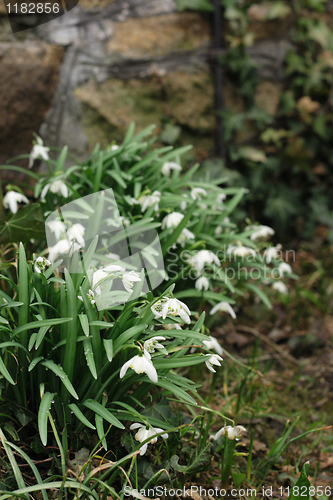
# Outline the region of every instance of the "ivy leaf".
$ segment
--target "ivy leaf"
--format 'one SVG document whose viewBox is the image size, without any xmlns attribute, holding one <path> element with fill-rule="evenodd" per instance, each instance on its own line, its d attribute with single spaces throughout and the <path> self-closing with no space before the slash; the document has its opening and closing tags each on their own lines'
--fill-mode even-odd
<svg viewBox="0 0 333 500">
<path fill-rule="evenodd" d="M 271 4 L 273 5 L 270 6 L 266 16 L 266 20 L 271 20 L 279 18 L 284 18 L 290 14 L 291 12 L 291 8 L 283 2 L 282 1 L 278 1 Z"/>
<path fill-rule="evenodd" d="M 40 207 L 38 203 L 26 205 L 19 209 L 17 213 L 12 215 L 12 217 L 7 221 L 0 220 L 0 243 L 5 242 L 11 242 L 28 241 L 32 238 L 45 238 L 45 226 L 43 218 L 40 212 Z"/>
<path fill-rule="evenodd" d="M 171 466 L 174 470 L 187 474 L 192 474 L 196 472 L 205 470 L 211 463 L 211 452 L 210 454 L 211 442 L 205 445 L 207 446 L 197 448 L 192 451 L 189 456 L 187 461 L 189 465 L 183 466 L 178 464 L 179 457 L 177 455 L 173 455 L 170 460 Z"/>
<path fill-rule="evenodd" d="M 176 416 L 171 407 L 170 403 L 167 399 L 163 398 L 157 403 L 145 409 L 141 414 L 147 417 L 153 418 L 161 421 L 166 423 L 172 427 L 176 427 L 178 424 Z"/>
<path fill-rule="evenodd" d="M 238 147 L 238 152 L 234 151 L 233 158 L 231 159 L 235 160 L 242 159 L 260 163 L 266 163 L 267 159 L 267 158 L 264 152 L 256 148 L 249 146 L 243 146 L 239 148 Z"/>
</svg>

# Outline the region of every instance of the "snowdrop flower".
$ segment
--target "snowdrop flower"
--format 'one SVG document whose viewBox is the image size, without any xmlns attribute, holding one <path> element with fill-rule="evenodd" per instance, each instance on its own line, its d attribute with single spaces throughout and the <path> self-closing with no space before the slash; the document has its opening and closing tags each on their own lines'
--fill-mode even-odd
<svg viewBox="0 0 333 500">
<path fill-rule="evenodd" d="M 214 232 L 215 236 L 219 236 L 222 233 L 223 229 L 221 225 L 219 225 L 215 228 Z"/>
<path fill-rule="evenodd" d="M 96 287 L 97 284 L 105 278 L 109 276 L 109 274 L 103 270 L 98 270 L 94 272 L 92 278 L 92 286 L 95 291 L 98 295 L 101 295 L 102 291 L 101 285 L 100 285 Z"/>
<path fill-rule="evenodd" d="M 228 302 L 220 302 L 214 306 L 210 312 L 211 316 L 212 315 L 219 311 L 224 312 L 228 312 L 234 320 L 236 317 L 236 315 L 234 311 Z"/>
<path fill-rule="evenodd" d="M 69 193 L 68 192 L 68 188 L 66 184 L 61 180 L 59 179 L 45 185 L 41 193 L 41 200 L 45 200 L 46 195 L 49 190 L 53 193 L 56 194 L 56 193 L 60 194 L 65 198 L 67 198 Z"/>
<path fill-rule="evenodd" d="M 195 239 L 195 235 L 190 231 L 186 228 L 184 228 L 181 232 L 180 236 L 177 239 L 177 243 L 181 245 L 183 248 L 188 240 L 193 240 Z M 176 245 L 173 245 L 173 247 L 174 249 Z"/>
<path fill-rule="evenodd" d="M 110 148 L 111 151 L 114 151 L 120 148 L 119 147 L 118 145 L 112 145 Z"/>
<path fill-rule="evenodd" d="M 273 289 L 276 290 L 282 294 L 288 295 L 288 290 L 286 285 L 282 282 L 281 281 L 277 281 L 273 283 L 272 286 Z"/>
<path fill-rule="evenodd" d="M 155 316 L 155 320 L 161 317 L 165 319 L 167 315 L 180 316 L 182 320 L 188 324 L 191 322 L 190 317 L 190 311 L 186 304 L 178 300 L 179 299 L 171 298 L 164 297 L 155 303 L 151 308 L 151 309 Z"/>
<path fill-rule="evenodd" d="M 111 273 L 121 272 L 125 271 L 125 268 L 121 266 L 115 264 L 111 264 L 107 266 L 102 268 L 102 270 Z"/>
<path fill-rule="evenodd" d="M 213 365 L 217 366 L 221 366 L 220 360 L 221 361 L 223 361 L 223 358 L 217 354 L 213 354 L 205 363 L 208 369 L 213 372 L 216 373 L 216 371 L 213 366 Z"/>
<path fill-rule="evenodd" d="M 130 220 L 127 218 L 123 216 L 121 216 L 119 217 L 120 225 L 121 223 L 124 227 L 128 227 L 130 224 Z"/>
<path fill-rule="evenodd" d="M 95 303 L 94 294 L 92 290 L 90 288 L 87 293 L 87 296 L 92 305 L 96 304 Z M 79 300 L 83 301 L 83 299 L 81 295 L 79 295 L 78 298 Z"/>
<path fill-rule="evenodd" d="M 221 428 L 213 437 L 212 435 L 212 439 L 217 440 L 221 435 L 225 435 L 225 434 L 227 430 L 228 438 L 233 440 L 241 436 L 241 433 L 247 431 L 245 427 L 239 425 L 234 427 L 230 426 L 226 426 Z"/>
<path fill-rule="evenodd" d="M 38 136 L 36 136 L 36 138 L 37 144 L 34 145 L 30 153 L 29 159 L 29 163 L 28 168 L 32 167 L 35 160 L 40 157 L 46 161 L 49 160 L 49 155 L 48 153 L 50 148 L 44 146 L 43 144 L 43 140 Z"/>
<path fill-rule="evenodd" d="M 184 217 L 184 215 L 178 212 L 173 212 L 164 217 L 164 218 L 162 222 L 162 229 L 169 228 L 173 228 L 178 226 Z"/>
<path fill-rule="evenodd" d="M 202 198 L 202 196 L 207 196 L 207 193 L 205 189 L 198 187 L 194 187 L 191 191 L 191 198 L 194 200 L 198 199 L 201 200 Z"/>
<path fill-rule="evenodd" d="M 189 258 L 188 262 L 194 267 L 195 267 L 199 275 L 200 275 L 206 263 L 207 265 L 214 263 L 219 266 L 221 265 L 220 261 L 216 255 L 212 252 L 208 250 L 201 250 L 194 255 Z"/>
<path fill-rule="evenodd" d="M 149 339 L 144 342 L 144 348 L 147 352 L 152 353 L 156 352 L 155 351 L 155 349 L 164 349 L 164 346 L 157 341 L 162 340 L 166 340 L 165 337 L 161 336 L 157 336 L 150 339 Z"/>
<path fill-rule="evenodd" d="M 5 196 L 3 198 L 3 204 L 4 208 L 8 209 L 9 208 L 13 214 L 16 214 L 18 210 L 18 203 L 29 203 L 29 201 L 27 197 L 21 193 L 12 190 L 7 192 Z"/>
<path fill-rule="evenodd" d="M 139 274 L 134 271 L 130 271 L 129 273 L 125 273 L 122 278 L 123 285 L 127 292 L 132 293 L 132 290 L 135 282 L 137 282 L 141 281 Z"/>
<path fill-rule="evenodd" d="M 79 223 L 75 223 L 67 232 L 67 236 L 72 242 L 72 240 L 76 240 L 80 245 L 84 247 L 85 245 L 85 241 L 83 237 L 86 228 Z"/>
<path fill-rule="evenodd" d="M 165 162 L 162 167 L 161 172 L 163 175 L 169 177 L 172 170 L 181 171 L 182 169 L 182 167 L 178 164 L 175 162 Z"/>
<path fill-rule="evenodd" d="M 148 207 L 155 205 L 154 210 L 158 211 L 159 207 L 159 203 L 161 198 L 161 193 L 158 191 L 154 191 L 152 194 L 148 195 L 143 195 L 138 198 L 138 202 L 140 203 L 142 212 L 146 211 Z"/>
<path fill-rule="evenodd" d="M 46 265 L 47 266 L 51 265 L 51 262 L 44 257 L 38 257 L 35 261 L 35 271 L 38 273 L 44 273 L 46 269 Z"/>
<path fill-rule="evenodd" d="M 250 254 L 253 256 L 257 255 L 256 254 L 254 249 L 241 245 L 234 246 L 232 245 L 230 246 L 229 246 L 227 250 L 227 254 L 232 254 L 236 256 L 244 257 Z"/>
<path fill-rule="evenodd" d="M 180 207 L 183 212 L 184 211 L 186 210 L 187 206 L 187 201 L 183 200 L 182 202 L 181 200 Z M 187 199 L 188 198 L 187 194 L 183 194 L 183 197 Z"/>
<path fill-rule="evenodd" d="M 123 365 L 120 372 L 120 378 L 124 377 L 128 369 L 128 368 L 132 368 L 137 374 L 146 373 L 150 380 L 157 383 L 158 379 L 157 372 L 151 360 L 150 354 L 145 350 L 143 355 L 137 355 L 132 358 Z"/>
<path fill-rule="evenodd" d="M 54 246 L 49 248 L 48 250 L 49 254 L 49 261 L 54 262 L 56 257 L 61 254 L 64 253 L 68 253 L 70 249 L 70 245 L 67 239 L 62 239 L 57 242 Z"/>
<path fill-rule="evenodd" d="M 246 227 L 246 230 L 251 230 L 255 229 L 257 230 L 253 232 L 250 237 L 251 240 L 254 241 L 260 238 L 266 238 L 267 236 L 274 235 L 275 231 L 271 228 L 269 226 L 261 225 L 259 226 L 254 225 Z"/>
<path fill-rule="evenodd" d="M 56 239 L 60 239 L 61 233 L 65 233 L 66 231 L 66 227 L 64 223 L 62 221 L 58 220 L 54 220 L 54 221 L 47 222 L 47 226 L 50 228 L 51 232 L 55 234 Z"/>
<path fill-rule="evenodd" d="M 217 196 L 217 203 L 221 205 L 223 205 L 223 203 L 226 198 L 227 197 L 225 193 L 219 193 Z"/>
<path fill-rule="evenodd" d="M 163 324 L 164 329 L 169 330 L 177 329 L 178 330 L 182 330 L 181 326 L 177 323 L 173 323 L 171 324 Z"/>
<path fill-rule="evenodd" d="M 146 453 L 148 444 L 153 444 L 157 442 L 158 437 L 155 435 L 163 431 L 163 429 L 153 427 L 152 429 L 147 429 L 145 425 L 138 423 L 134 423 L 130 426 L 130 430 L 139 429 L 135 435 L 135 439 L 139 442 L 143 442 L 149 438 L 153 438 L 144 444 L 140 449 L 140 455 L 144 455 Z M 165 433 L 160 436 L 165 439 L 167 439 L 169 434 Z"/>
<path fill-rule="evenodd" d="M 223 350 L 217 339 L 211 336 L 210 335 L 209 340 L 203 341 L 203 343 L 207 348 L 211 350 L 213 349 L 221 356 L 223 352 Z"/>
<path fill-rule="evenodd" d="M 279 243 L 276 247 L 269 247 L 269 248 L 265 250 L 266 260 L 267 264 L 270 264 L 272 260 L 273 259 L 274 259 L 278 256 L 280 251 L 282 247 Z"/>
<path fill-rule="evenodd" d="M 209 287 L 209 281 L 206 277 L 202 276 L 196 280 L 195 287 L 198 291 L 201 291 L 203 289 L 207 291 Z"/>
<path fill-rule="evenodd" d="M 290 274 L 292 273 L 292 269 L 290 265 L 288 263 L 282 262 L 279 266 L 280 277 L 283 277 L 285 273 L 286 274 Z"/>
</svg>

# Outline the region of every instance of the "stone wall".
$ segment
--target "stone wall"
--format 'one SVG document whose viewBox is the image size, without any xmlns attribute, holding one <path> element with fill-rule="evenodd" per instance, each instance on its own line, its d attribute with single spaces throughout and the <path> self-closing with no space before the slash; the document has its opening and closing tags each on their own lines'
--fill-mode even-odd
<svg viewBox="0 0 333 500">
<path fill-rule="evenodd" d="M 130 121 L 135 121 L 139 129 L 154 122 L 163 142 L 168 143 L 178 138 L 182 144 L 192 143 L 195 147 L 191 154 L 193 158 L 202 159 L 213 151 L 215 123 L 214 110 L 214 90 L 212 70 L 212 32 L 210 16 L 192 12 L 177 12 L 175 3 L 171 0 L 83 0 L 71 12 L 48 23 L 13 35 L 0 0 L 0 148 L 0 164 L 15 155 L 30 152 L 34 132 L 39 132 L 50 147 L 68 144 L 71 151 L 83 159 L 98 141 L 104 146 L 113 140 L 120 141 Z M 254 7 L 252 22 L 256 35 L 254 45 L 247 50 L 258 65 L 258 72 L 262 81 L 258 88 L 257 104 L 274 114 L 279 100 L 285 52 L 290 48 L 288 19 L 271 24 L 263 21 L 260 9 Z M 239 111 L 243 109 L 243 104 L 229 82 L 224 83 L 225 105 Z M 21 20 L 29 27 L 29 18 Z"/>
</svg>

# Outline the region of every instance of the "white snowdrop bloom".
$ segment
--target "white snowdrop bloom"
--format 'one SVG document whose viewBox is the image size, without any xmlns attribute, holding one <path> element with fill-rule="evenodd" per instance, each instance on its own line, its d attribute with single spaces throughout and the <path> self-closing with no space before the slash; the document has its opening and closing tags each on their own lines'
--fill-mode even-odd
<svg viewBox="0 0 333 500">
<path fill-rule="evenodd" d="M 286 295 L 288 294 L 288 290 L 286 285 L 282 282 L 280 281 L 276 281 L 272 284 L 272 288 L 275 290 L 276 290 L 282 294 Z"/>
<path fill-rule="evenodd" d="M 95 303 L 94 294 L 92 290 L 90 288 L 87 293 L 87 296 L 92 305 L 96 304 Z M 78 298 L 79 300 L 83 301 L 83 299 L 81 295 L 79 295 Z"/>
<path fill-rule="evenodd" d="M 152 194 L 148 195 L 143 195 L 138 198 L 138 201 L 141 206 L 142 213 L 146 211 L 148 207 L 155 205 L 154 210 L 157 211 L 159 210 L 159 204 L 161 197 L 161 193 L 158 191 L 154 191 Z"/>
<path fill-rule="evenodd" d="M 55 220 L 53 221 L 47 222 L 47 226 L 50 228 L 51 232 L 55 234 L 56 239 L 60 239 L 61 235 L 61 234 L 66 232 L 66 225 L 60 220 Z"/>
<path fill-rule="evenodd" d="M 39 256 L 35 261 L 34 264 L 35 271 L 38 273 L 44 273 L 46 269 L 47 266 L 51 265 L 51 262 L 44 257 Z"/>
<path fill-rule="evenodd" d="M 184 217 L 184 215 L 178 212 L 173 212 L 165 216 L 162 222 L 162 229 L 169 228 L 174 228 L 178 226 Z"/>
<path fill-rule="evenodd" d="M 107 272 L 110 273 L 122 272 L 125 271 L 125 268 L 121 266 L 115 264 L 111 264 L 107 266 L 102 268 L 102 270 Z"/>
<path fill-rule="evenodd" d="M 178 164 L 175 162 L 165 162 L 162 167 L 161 172 L 163 175 L 169 177 L 172 170 L 181 171 L 182 169 L 182 167 Z"/>
<path fill-rule="evenodd" d="M 250 255 L 255 256 L 256 254 L 255 250 L 249 247 L 248 247 L 241 245 L 235 245 L 237 246 L 230 245 L 227 250 L 227 254 L 231 255 L 232 254 L 236 256 L 243 257 L 245 257 L 250 254 Z"/>
<path fill-rule="evenodd" d="M 157 383 L 158 379 L 157 372 L 151 360 L 150 354 L 146 350 L 143 355 L 137 355 L 132 358 L 123 365 L 120 372 L 120 378 L 124 377 L 128 369 L 128 368 L 132 368 L 137 374 L 146 373 L 150 380 Z"/>
<path fill-rule="evenodd" d="M 274 260 L 278 255 L 279 257 L 279 253 L 282 247 L 279 243 L 276 247 L 270 247 L 267 249 L 265 251 L 266 260 L 267 264 L 270 264 L 273 258 Z"/>
<path fill-rule="evenodd" d="M 177 329 L 178 330 L 182 330 L 181 326 L 177 323 L 173 323 L 171 324 L 163 324 L 164 329 L 169 330 Z"/>
<path fill-rule="evenodd" d="M 120 216 L 119 219 L 120 224 L 121 224 L 126 227 L 128 227 L 130 224 L 130 220 L 127 218 L 123 216 Z"/>
<path fill-rule="evenodd" d="M 66 184 L 61 180 L 59 179 L 45 185 L 41 193 L 41 200 L 45 200 L 46 195 L 49 190 L 53 193 L 56 194 L 60 194 L 65 198 L 67 198 L 69 193 L 68 192 L 68 188 Z"/>
<path fill-rule="evenodd" d="M 230 218 L 229 217 L 225 217 L 223 220 L 224 223 L 229 224 L 230 222 Z"/>
<path fill-rule="evenodd" d="M 213 372 L 216 373 L 216 371 L 213 366 L 221 366 L 220 360 L 221 361 L 223 361 L 223 358 L 217 354 L 213 354 L 205 363 L 208 369 Z"/>
<path fill-rule="evenodd" d="M 95 291 L 98 295 L 101 295 L 102 291 L 102 284 L 96 287 L 97 284 L 105 278 L 109 276 L 109 274 L 103 270 L 98 270 L 94 272 L 92 278 L 92 286 Z"/>
<path fill-rule="evenodd" d="M 120 148 L 119 147 L 118 145 L 112 145 L 110 148 L 111 151 L 114 151 Z"/>
<path fill-rule="evenodd" d="M 155 351 L 155 349 L 164 349 L 164 346 L 157 341 L 162 340 L 166 340 L 165 337 L 161 336 L 157 336 L 149 339 L 144 342 L 144 349 L 150 353 L 154 353 Z"/>
<path fill-rule="evenodd" d="M 141 281 L 139 274 L 132 270 L 128 273 L 125 273 L 122 278 L 123 285 L 127 292 L 132 293 L 132 290 L 135 282 L 137 282 Z"/>
<path fill-rule="evenodd" d="M 118 261 L 120 258 L 121 257 L 117 254 L 113 253 L 108 253 L 105 257 L 110 260 L 113 261 Z"/>
<path fill-rule="evenodd" d="M 256 231 L 253 232 L 250 237 L 251 240 L 254 241 L 260 238 L 266 238 L 267 236 L 274 235 L 275 231 L 271 228 L 269 226 L 261 225 L 259 226 L 254 225 L 246 227 L 246 230 L 251 230 L 255 229 Z"/>
<path fill-rule="evenodd" d="M 198 274 L 202 274 L 201 273 L 204 268 L 205 264 L 211 265 L 210 264 L 214 263 L 219 266 L 221 265 L 220 261 L 216 255 L 212 252 L 208 250 L 201 250 L 189 258 L 188 262 L 192 266 L 197 270 Z"/>
<path fill-rule="evenodd" d="M 64 253 L 66 255 L 69 251 L 71 246 L 67 239 L 62 239 L 57 242 L 54 246 L 49 248 L 48 250 L 49 254 L 49 261 L 54 262 L 57 256 Z"/>
<path fill-rule="evenodd" d="M 226 198 L 227 197 L 225 193 L 220 193 L 217 195 L 217 199 L 216 199 L 218 204 L 223 205 L 223 203 Z"/>
<path fill-rule="evenodd" d="M 201 291 L 203 289 L 207 291 L 209 288 L 209 281 L 206 277 L 202 276 L 196 280 L 195 287 L 198 291 Z"/>
<path fill-rule="evenodd" d="M 212 315 L 219 311 L 224 312 L 228 312 L 233 319 L 237 318 L 236 317 L 236 315 L 233 309 L 228 302 L 220 302 L 214 306 L 210 312 L 211 316 Z"/>
<path fill-rule="evenodd" d="M 286 274 L 290 274 L 292 273 L 292 269 L 290 265 L 287 263 L 283 262 L 281 263 L 280 263 L 278 268 L 280 273 L 280 277 L 283 277 L 285 273 Z"/>
<path fill-rule="evenodd" d="M 144 444 L 140 449 L 140 454 L 141 456 L 146 453 L 148 444 L 153 444 L 157 442 L 158 437 L 156 437 L 156 434 L 163 432 L 163 429 L 152 427 L 151 429 L 147 429 L 145 425 L 138 423 L 134 423 L 130 426 L 130 430 L 139 429 L 135 435 L 135 439 L 139 442 L 143 442 L 149 438 L 153 438 Z M 169 434 L 165 433 L 160 435 L 162 438 L 167 439 Z M 137 498 L 145 498 L 141 496 Z"/>
<path fill-rule="evenodd" d="M 227 430 L 227 434 L 228 438 L 233 440 L 239 437 L 240 437 L 242 432 L 247 432 L 246 428 L 240 425 L 234 427 L 230 426 L 226 426 L 221 428 L 213 437 L 212 435 L 212 439 L 217 440 L 221 435 L 225 435 L 225 434 Z"/>
<path fill-rule="evenodd" d="M 215 236 L 219 236 L 223 231 L 223 229 L 221 225 L 219 225 L 215 228 L 214 232 Z"/>
<path fill-rule="evenodd" d="M 180 207 L 183 212 L 184 211 L 186 210 L 187 206 L 187 201 L 183 200 L 182 202 L 181 200 Z M 186 199 L 188 199 L 188 195 L 187 194 L 183 194 L 183 197 Z"/>
<path fill-rule="evenodd" d="M 85 245 L 85 241 L 83 237 L 85 232 L 85 227 L 80 224 L 81 223 L 75 223 L 67 232 L 67 236 L 72 242 L 72 240 L 76 240 L 80 245 L 84 247 Z"/>
<path fill-rule="evenodd" d="M 181 233 L 177 239 L 177 243 L 181 245 L 183 248 L 188 240 L 193 240 L 195 239 L 195 235 L 190 231 L 186 228 L 184 228 L 181 232 Z M 172 247 L 175 248 L 175 245 Z"/>
<path fill-rule="evenodd" d="M 202 196 L 207 196 L 207 193 L 205 189 L 198 187 L 193 187 L 190 194 L 192 199 L 194 200 L 198 199 L 201 200 L 202 198 Z"/>
<path fill-rule="evenodd" d="M 190 317 L 191 312 L 190 311 L 186 304 L 182 302 L 175 298 L 170 298 L 164 297 L 156 302 L 151 308 L 151 309 L 155 316 L 155 320 L 161 317 L 165 319 L 167 315 L 180 316 L 182 320 L 188 324 L 191 322 Z"/>
<path fill-rule="evenodd" d="M 211 350 L 215 350 L 220 356 L 223 354 L 223 350 L 217 339 L 211 336 L 210 335 L 209 340 L 203 341 L 203 343 L 207 348 Z"/>
<path fill-rule="evenodd" d="M 29 159 L 29 163 L 28 168 L 32 167 L 34 162 L 37 158 L 41 158 L 45 160 L 45 161 L 49 160 L 49 156 L 48 151 L 49 153 L 50 148 L 43 145 L 43 141 L 38 135 L 36 138 L 37 144 L 34 145 L 30 153 Z"/>
<path fill-rule="evenodd" d="M 27 197 L 21 193 L 12 190 L 7 192 L 3 198 L 3 204 L 4 208 L 8 209 L 9 208 L 13 214 L 16 214 L 18 210 L 18 203 L 29 203 L 29 201 Z"/>
</svg>

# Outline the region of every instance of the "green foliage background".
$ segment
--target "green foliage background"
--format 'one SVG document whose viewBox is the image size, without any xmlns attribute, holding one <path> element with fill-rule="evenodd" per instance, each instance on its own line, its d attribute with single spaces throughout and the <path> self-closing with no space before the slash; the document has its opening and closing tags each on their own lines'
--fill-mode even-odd
<svg viewBox="0 0 333 500">
<path fill-rule="evenodd" d="M 299 239 L 312 239 L 317 232 L 323 239 L 333 243 L 333 200 L 331 194 L 333 183 L 333 152 L 332 143 L 333 121 L 333 32 L 329 25 L 333 5 L 325 0 L 264 1 L 222 0 L 224 23 L 223 44 L 227 51 L 220 59 L 225 75 L 245 104 L 245 111 L 239 112 L 226 108 L 223 113 L 224 129 L 224 138 L 226 146 L 226 165 L 222 166 L 222 174 L 229 173 L 231 184 L 249 187 L 250 193 L 243 206 L 253 219 L 268 224 L 274 228 L 280 241 L 291 241 L 295 236 Z M 262 12 L 266 12 L 264 22 L 286 19 L 290 27 L 288 37 L 294 47 L 287 52 L 284 63 L 283 89 L 275 117 L 256 106 L 255 100 L 256 90 L 260 81 L 255 64 L 245 49 L 254 42 L 249 9 L 255 4 L 260 5 Z M 205 0 L 177 0 L 179 10 L 188 9 L 206 11 L 214 11 Z M 237 144 L 237 135 L 250 130 L 251 134 L 243 134 L 246 141 Z"/>
</svg>

